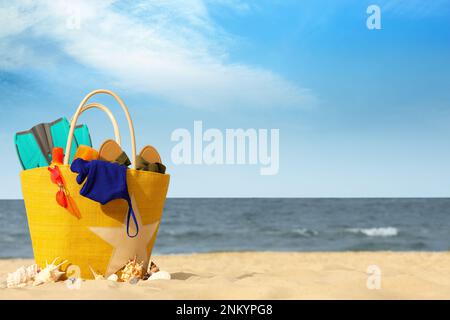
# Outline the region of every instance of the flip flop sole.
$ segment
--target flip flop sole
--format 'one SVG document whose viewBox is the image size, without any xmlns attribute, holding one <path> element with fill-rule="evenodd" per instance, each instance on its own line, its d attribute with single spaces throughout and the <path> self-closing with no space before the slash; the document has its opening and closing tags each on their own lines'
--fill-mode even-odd
<svg viewBox="0 0 450 320">
<path fill-rule="evenodd" d="M 105 161 L 114 162 L 122 153 L 123 152 L 121 148 L 117 143 L 116 141 L 112 140 L 106 140 L 101 146 L 98 152 L 99 154 L 99 159 Z"/>
<path fill-rule="evenodd" d="M 150 163 L 162 163 L 161 157 L 160 156 L 158 152 L 153 146 L 149 145 L 146 145 L 141 151 L 139 155 L 143 158 Z"/>
</svg>

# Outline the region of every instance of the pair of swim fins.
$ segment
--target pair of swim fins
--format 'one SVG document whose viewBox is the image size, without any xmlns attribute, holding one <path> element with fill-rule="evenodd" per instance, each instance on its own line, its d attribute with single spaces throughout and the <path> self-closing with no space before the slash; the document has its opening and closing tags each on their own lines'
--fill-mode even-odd
<svg viewBox="0 0 450 320">
<path fill-rule="evenodd" d="M 29 130 L 16 133 L 14 138 L 17 152 L 23 169 L 25 170 L 40 167 L 44 167 L 49 166 L 52 160 L 52 151 L 54 147 L 60 147 L 65 150 L 66 145 L 70 128 L 70 124 L 66 118 L 61 118 L 50 123 L 42 123 L 35 126 Z M 75 128 L 74 137 L 70 154 L 70 163 L 79 145 L 93 146 L 87 125 L 79 125 Z"/>
</svg>

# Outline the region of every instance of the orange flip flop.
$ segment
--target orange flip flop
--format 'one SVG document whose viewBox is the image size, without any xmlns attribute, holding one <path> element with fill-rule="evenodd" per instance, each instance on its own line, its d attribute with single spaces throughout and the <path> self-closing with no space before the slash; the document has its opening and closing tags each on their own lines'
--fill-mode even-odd
<svg viewBox="0 0 450 320">
<path fill-rule="evenodd" d="M 162 163 L 161 157 L 160 156 L 157 150 L 153 146 L 149 145 L 148 145 L 144 147 L 139 154 L 142 158 L 150 163 Z"/>
<path fill-rule="evenodd" d="M 109 139 L 111 140 L 106 140 L 101 146 L 98 152 L 98 156 L 99 160 L 111 162 L 115 162 L 126 166 L 130 165 L 130 160 L 122 149 L 117 143 L 116 141 Z"/>
<path fill-rule="evenodd" d="M 116 160 L 120 155 L 123 152 L 121 148 L 117 143 L 116 141 L 112 140 L 106 140 L 101 146 L 98 151 L 100 160 L 112 162 Z"/>
</svg>

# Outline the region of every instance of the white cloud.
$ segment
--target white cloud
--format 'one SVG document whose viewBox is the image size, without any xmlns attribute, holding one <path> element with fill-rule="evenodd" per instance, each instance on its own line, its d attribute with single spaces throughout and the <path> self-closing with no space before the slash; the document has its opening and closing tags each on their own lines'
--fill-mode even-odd
<svg viewBox="0 0 450 320">
<path fill-rule="evenodd" d="M 213 4 L 220 5 L 223 7 L 227 7 L 237 12 L 242 14 L 247 13 L 257 6 L 252 1 L 230 0 L 206 0 L 210 3 Z"/>
<path fill-rule="evenodd" d="M 128 90 L 149 93 L 177 105 L 205 108 L 227 107 L 299 107 L 311 105 L 316 100 L 309 90 L 303 89 L 268 70 L 248 65 L 228 62 L 227 44 L 233 39 L 211 20 L 206 4 L 200 0 L 117 1 L 49 1 L 40 2 L 18 1 L 0 9 L 0 20 L 8 24 L 0 33 L 0 59 L 5 62 L 0 65 L 2 69 L 35 65 L 39 58 L 48 61 L 49 57 L 39 56 L 36 46 L 43 39 L 51 40 L 62 52 L 84 65 L 100 71 Z M 237 1 L 221 0 L 222 4 L 232 5 L 239 10 L 249 9 Z M 67 29 L 67 20 L 76 21 L 80 12 L 80 29 Z"/>
</svg>

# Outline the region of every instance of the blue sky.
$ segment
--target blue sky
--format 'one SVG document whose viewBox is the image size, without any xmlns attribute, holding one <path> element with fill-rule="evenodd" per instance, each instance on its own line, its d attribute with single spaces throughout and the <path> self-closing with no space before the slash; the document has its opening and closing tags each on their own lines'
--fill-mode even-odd
<svg viewBox="0 0 450 320">
<path fill-rule="evenodd" d="M 193 0 L 182 1 L 0 1 L 0 101 L 1 173 L 0 198 L 20 198 L 19 164 L 13 143 L 14 133 L 63 116 L 70 117 L 85 93 L 97 88 L 113 89 L 126 101 L 135 120 L 138 149 L 147 144 L 157 146 L 172 178 L 168 196 L 345 197 L 407 197 L 450 196 L 450 1 L 281 1 Z M 259 165 L 173 165 L 170 155 L 175 142 L 170 140 L 171 133 L 178 128 L 193 130 L 193 120 L 202 120 L 204 128 L 251 128 L 280 129 L 280 167 L 278 175 L 259 176 Z M 82 122 L 88 123 L 96 146 L 113 135 L 108 119 L 97 110 L 82 116 Z M 367 7 L 373 3 L 381 8 L 381 30 L 370 30 L 366 27 Z M 118 107 L 109 98 L 99 98 L 117 112 L 124 141 L 128 141 L 126 125 Z M 74 28 L 74 22 L 79 21 L 80 28 Z M 129 142 L 123 147 L 129 151 Z"/>
</svg>

